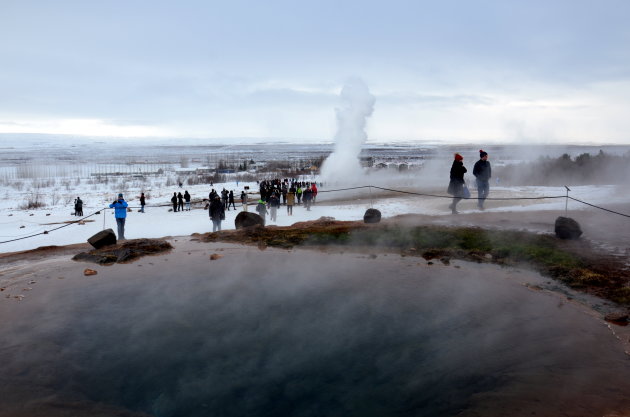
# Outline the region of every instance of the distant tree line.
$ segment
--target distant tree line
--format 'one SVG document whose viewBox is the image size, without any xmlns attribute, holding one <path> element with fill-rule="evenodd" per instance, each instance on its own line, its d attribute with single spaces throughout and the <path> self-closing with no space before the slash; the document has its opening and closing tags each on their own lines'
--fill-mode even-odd
<svg viewBox="0 0 630 417">
<path fill-rule="evenodd" d="M 511 185 L 582 185 L 615 184 L 625 183 L 630 175 L 630 154 L 618 155 L 607 154 L 600 150 L 598 154 L 593 156 L 588 153 L 584 153 L 574 158 L 566 153 L 557 158 L 543 157 L 533 162 L 514 164 L 496 168 L 493 173 L 493 177 L 499 177 L 501 181 Z"/>
</svg>

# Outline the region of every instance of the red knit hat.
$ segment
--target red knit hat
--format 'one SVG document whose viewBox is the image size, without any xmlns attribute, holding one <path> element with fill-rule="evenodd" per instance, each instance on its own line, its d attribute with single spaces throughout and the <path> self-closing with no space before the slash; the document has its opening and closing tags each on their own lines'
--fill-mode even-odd
<svg viewBox="0 0 630 417">
<path fill-rule="evenodd" d="M 463 155 L 462 157 L 459 153 L 455 153 L 454 155 L 454 159 L 457 161 L 462 161 L 463 159 Z"/>
<path fill-rule="evenodd" d="M 484 150 L 479 150 L 480 156 L 480 158 L 484 158 L 483 157 L 488 155 L 487 152 L 483 151 Z"/>
</svg>

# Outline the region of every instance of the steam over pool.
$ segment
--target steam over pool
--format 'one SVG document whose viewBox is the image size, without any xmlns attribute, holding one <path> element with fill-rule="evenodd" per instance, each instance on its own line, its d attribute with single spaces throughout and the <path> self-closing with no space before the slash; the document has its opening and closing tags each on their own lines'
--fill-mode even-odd
<svg viewBox="0 0 630 417">
<path fill-rule="evenodd" d="M 423 259 L 394 256 L 336 255 L 305 251 L 261 251 L 238 247 L 224 250 L 222 259 L 209 262 L 207 250 L 181 249 L 174 254 L 143 259 L 133 264 L 99 268 L 99 275 L 88 279 L 81 274 L 86 265 L 76 263 L 35 273 L 37 284 L 29 297 L 20 303 L 4 300 L 0 305 L 2 339 L 0 381 L 1 415 L 17 415 L 16 410 L 27 410 L 30 416 L 92 415 L 217 416 L 377 416 L 530 415 L 531 411 L 543 415 L 596 415 L 609 407 L 627 405 L 629 363 L 605 327 L 554 297 L 528 290 L 517 281 L 542 281 L 538 276 L 469 264 L 428 266 Z"/>
</svg>

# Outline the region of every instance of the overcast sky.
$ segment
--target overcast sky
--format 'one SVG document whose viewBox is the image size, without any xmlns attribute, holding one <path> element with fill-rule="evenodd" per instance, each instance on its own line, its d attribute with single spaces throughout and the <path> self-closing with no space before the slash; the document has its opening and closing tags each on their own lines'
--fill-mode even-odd
<svg viewBox="0 0 630 417">
<path fill-rule="evenodd" d="M 347 78 L 360 77 L 377 99 L 367 126 L 368 141 L 531 142 L 576 142 L 630 143 L 630 1 L 626 0 L 443 0 L 427 1 L 371 0 L 253 1 L 168 1 L 150 0 L 64 1 L 0 0 L 0 132 L 64 133 L 93 135 L 221 138 L 238 137 L 330 141 L 335 133 L 335 108 L 341 106 L 339 94 Z"/>
</svg>

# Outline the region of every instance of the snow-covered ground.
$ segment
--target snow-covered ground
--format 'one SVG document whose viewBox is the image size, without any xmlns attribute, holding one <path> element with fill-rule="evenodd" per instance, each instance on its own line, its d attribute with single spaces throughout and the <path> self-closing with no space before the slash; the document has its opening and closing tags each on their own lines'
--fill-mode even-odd
<svg viewBox="0 0 630 417">
<path fill-rule="evenodd" d="M 89 237 L 106 228 L 117 229 L 112 209 L 104 209 L 116 198 L 117 192 L 104 193 L 96 186 L 78 183 L 64 194 L 80 196 L 84 203 L 83 212 L 85 216 L 101 211 L 80 222 L 53 230 L 79 218 L 73 215 L 73 202 L 67 203 L 68 196 L 39 209 L 20 209 L 21 198 L 3 198 L 0 204 L 2 211 L 0 223 L 0 252 L 10 252 L 32 249 L 42 246 L 84 243 Z M 342 220 L 361 220 L 367 208 L 378 208 L 385 218 L 410 213 L 439 216 L 447 214 L 450 200 L 444 191 L 446 183 L 443 187 L 428 189 L 406 185 L 398 188 L 393 185 L 387 186 L 405 193 L 387 192 L 377 188 L 365 188 L 354 190 L 335 191 L 335 186 L 321 187 L 317 200 L 310 211 L 301 206 L 295 206 L 292 217 L 288 215 L 285 207 L 279 208 L 276 222 L 267 219 L 267 225 L 287 226 L 297 222 L 317 219 L 324 216 Z M 138 212 L 140 188 L 129 185 L 124 193 L 132 210 L 127 217 L 125 234 L 128 239 L 187 235 L 212 231 L 212 224 L 201 200 L 207 197 L 211 187 L 206 185 L 159 187 L 145 184 L 142 189 L 150 194 L 144 214 Z M 566 198 L 536 200 L 493 200 L 487 202 L 487 215 L 491 216 L 493 211 L 565 210 Z M 582 186 L 572 187 L 570 196 L 598 205 L 604 206 L 628 202 L 628 197 L 615 186 Z M 562 187 L 492 187 L 490 197 L 497 198 L 564 196 L 567 191 Z M 191 211 L 175 212 L 169 211 L 171 193 L 188 190 L 195 202 Z M 254 203 L 258 196 L 256 183 L 229 182 L 212 186 L 219 192 L 223 188 L 232 190 L 237 197 L 246 185 L 250 187 L 250 203 Z M 228 210 L 222 226 L 224 230 L 234 229 L 234 219 L 241 209 L 238 197 L 236 210 Z M 476 211 L 476 201 L 462 201 L 457 209 L 463 213 Z M 593 210 L 588 206 L 569 200 L 568 210 Z M 441 195 L 446 198 L 424 196 L 409 193 Z M 15 190 L 5 189 L 6 195 L 16 195 Z M 43 194 L 57 191 L 42 189 Z M 22 199 L 28 194 L 24 190 Z M 254 211 L 253 204 L 248 210 Z M 477 194 L 473 188 L 473 197 Z"/>
<path fill-rule="evenodd" d="M 317 159 L 330 153 L 333 145 L 302 145 L 289 143 L 201 145 L 197 143 L 107 141 L 85 138 L 67 138 L 64 142 L 52 137 L 26 136 L 3 141 L 0 152 L 0 253 L 32 249 L 42 246 L 82 243 L 103 228 L 117 229 L 111 208 L 104 210 L 121 191 L 133 209 L 127 216 L 126 238 L 181 236 L 212 231 L 212 226 L 201 199 L 207 198 L 211 188 L 233 190 L 237 200 L 237 211 L 229 210 L 222 229 L 234 229 L 234 219 L 240 208 L 239 195 L 245 186 L 249 186 L 251 205 L 258 199 L 258 186 L 254 179 L 266 179 L 274 175 L 264 169 L 276 163 L 284 163 L 294 168 L 307 167 L 309 174 L 298 177 L 302 181 L 320 181 L 308 168 Z M 422 164 L 423 170 L 371 169 L 360 182 L 355 178 L 354 185 L 371 185 L 377 187 L 338 191 L 348 184 L 320 184 L 317 201 L 310 212 L 298 205 L 289 217 L 284 206 L 280 208 L 275 222 L 267 218 L 267 224 L 285 226 L 326 216 L 341 220 L 361 220 L 367 208 L 378 208 L 385 218 L 403 214 L 449 215 L 450 198 L 446 195 L 448 167 L 453 150 L 464 151 L 470 157 L 476 155 L 477 146 L 421 146 L 414 144 L 375 144 L 364 147 L 365 156 L 370 156 L 374 163 L 391 162 L 391 166 Z M 534 200 L 499 200 L 503 198 L 531 198 L 565 196 L 565 187 L 515 187 L 503 182 L 492 182 L 490 197 L 498 200 L 487 201 L 485 214 L 543 210 L 565 210 L 566 198 Z M 630 193 L 617 186 L 572 186 L 570 196 L 596 205 L 621 207 L 625 213 L 630 212 Z M 247 163 L 247 169 L 221 176 L 223 183 L 197 184 L 199 177 L 190 170 L 205 167 L 212 173 L 223 163 L 238 165 Z M 172 193 L 188 190 L 196 203 L 191 211 L 169 212 Z M 497 166 L 517 156 L 522 157 L 525 148 L 496 146 L 489 149 Z M 538 150 L 537 155 L 577 154 L 598 151 L 599 147 L 551 147 Z M 80 219 L 73 215 L 73 201 L 78 195 L 84 201 L 83 214 L 88 217 L 83 222 L 67 224 Z M 457 209 L 462 213 L 477 212 L 475 200 L 461 202 Z M 146 213 L 138 213 L 140 191 L 148 195 Z M 579 202 L 568 201 L 568 210 L 595 210 Z M 35 201 L 43 203 L 41 208 L 25 208 Z M 475 186 L 468 173 L 469 185 Z M 627 149 L 614 148 L 617 153 Z"/>
</svg>

